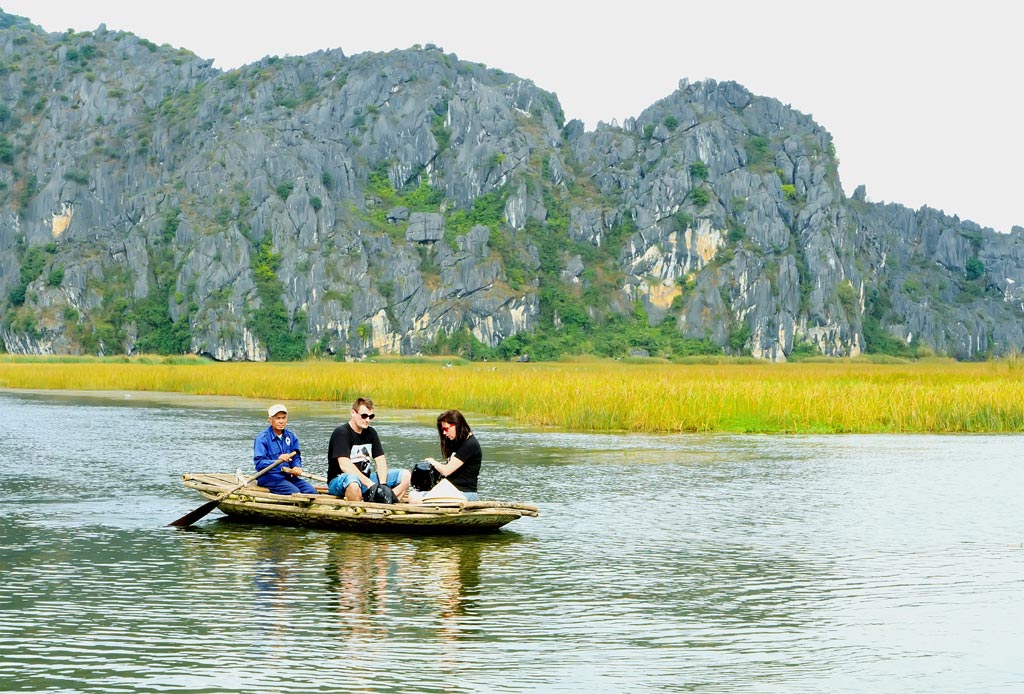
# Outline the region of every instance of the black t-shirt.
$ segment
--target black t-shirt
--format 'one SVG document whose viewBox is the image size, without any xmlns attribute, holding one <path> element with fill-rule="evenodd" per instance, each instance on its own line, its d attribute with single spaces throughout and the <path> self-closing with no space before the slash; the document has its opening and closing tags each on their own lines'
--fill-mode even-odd
<svg viewBox="0 0 1024 694">
<path fill-rule="evenodd" d="M 457 458 L 462 461 L 462 465 L 447 478 L 455 487 L 464 492 L 478 492 L 478 479 L 482 461 L 482 451 L 475 435 L 468 437 L 453 454 Z"/>
<path fill-rule="evenodd" d="M 375 468 L 374 459 L 384 454 L 378 434 L 373 427 L 369 427 L 361 433 L 356 433 L 347 422 L 335 428 L 330 438 L 328 449 L 328 483 L 343 472 L 338 462 L 338 457 L 348 457 L 366 476 Z"/>
</svg>

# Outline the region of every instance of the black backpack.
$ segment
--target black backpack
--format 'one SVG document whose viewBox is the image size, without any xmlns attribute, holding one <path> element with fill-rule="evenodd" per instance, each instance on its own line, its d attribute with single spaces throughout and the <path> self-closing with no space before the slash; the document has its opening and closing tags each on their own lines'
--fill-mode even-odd
<svg viewBox="0 0 1024 694">
<path fill-rule="evenodd" d="M 410 486 L 414 489 L 425 492 L 431 490 L 441 479 L 441 475 L 429 462 L 422 461 L 415 464 L 411 472 Z"/>
<path fill-rule="evenodd" d="M 363 494 L 363 501 L 366 502 L 388 504 L 394 504 L 400 502 L 392 488 L 385 484 L 378 484 L 371 485 Z"/>
</svg>

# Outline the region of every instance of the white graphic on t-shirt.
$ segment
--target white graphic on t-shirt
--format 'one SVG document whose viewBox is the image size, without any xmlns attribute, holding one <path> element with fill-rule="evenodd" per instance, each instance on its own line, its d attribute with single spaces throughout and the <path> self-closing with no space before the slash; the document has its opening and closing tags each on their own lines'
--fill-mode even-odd
<svg viewBox="0 0 1024 694">
<path fill-rule="evenodd" d="M 355 445 L 351 448 L 350 459 L 365 475 L 370 475 L 370 464 L 372 460 L 372 445 L 368 443 Z"/>
</svg>

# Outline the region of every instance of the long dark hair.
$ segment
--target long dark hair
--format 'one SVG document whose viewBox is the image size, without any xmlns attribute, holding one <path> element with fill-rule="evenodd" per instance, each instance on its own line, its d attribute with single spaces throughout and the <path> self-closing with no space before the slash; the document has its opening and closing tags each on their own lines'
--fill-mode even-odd
<svg viewBox="0 0 1024 694">
<path fill-rule="evenodd" d="M 457 410 L 447 410 L 438 416 L 437 421 L 437 427 L 443 458 L 447 461 L 448 459 L 472 433 L 471 429 L 462 413 Z M 454 424 L 456 428 L 456 435 L 453 440 L 449 440 L 444 434 L 442 428 L 442 424 Z"/>
</svg>

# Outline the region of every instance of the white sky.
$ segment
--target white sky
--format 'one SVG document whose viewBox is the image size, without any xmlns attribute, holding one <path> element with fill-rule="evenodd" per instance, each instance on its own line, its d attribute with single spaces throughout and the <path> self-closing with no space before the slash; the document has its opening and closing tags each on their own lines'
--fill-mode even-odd
<svg viewBox="0 0 1024 694">
<path fill-rule="evenodd" d="M 600 121 L 622 121 L 674 92 L 681 78 L 733 80 L 759 95 L 775 98 L 811 116 L 833 135 L 846 194 L 863 182 L 870 201 L 933 207 L 1005 232 L 1024 223 L 1024 195 L 1021 191 L 1024 143 L 1020 130 L 1022 104 L 1020 34 L 1014 2 L 1002 0 L 944 3 L 909 0 L 863 0 L 859 2 L 732 0 L 632 0 L 618 3 L 522 0 L 494 4 L 483 0 L 299 0 L 235 2 L 184 0 L 0 0 L 3 11 L 26 17 L 49 32 L 94 30 L 102 22 L 111 30 L 125 30 L 155 42 L 188 49 L 226 70 L 272 55 L 304 55 L 321 49 L 340 48 L 347 55 L 432 43 L 464 59 L 503 69 L 558 95 L 567 119 L 580 118 L 590 130 Z"/>
</svg>

